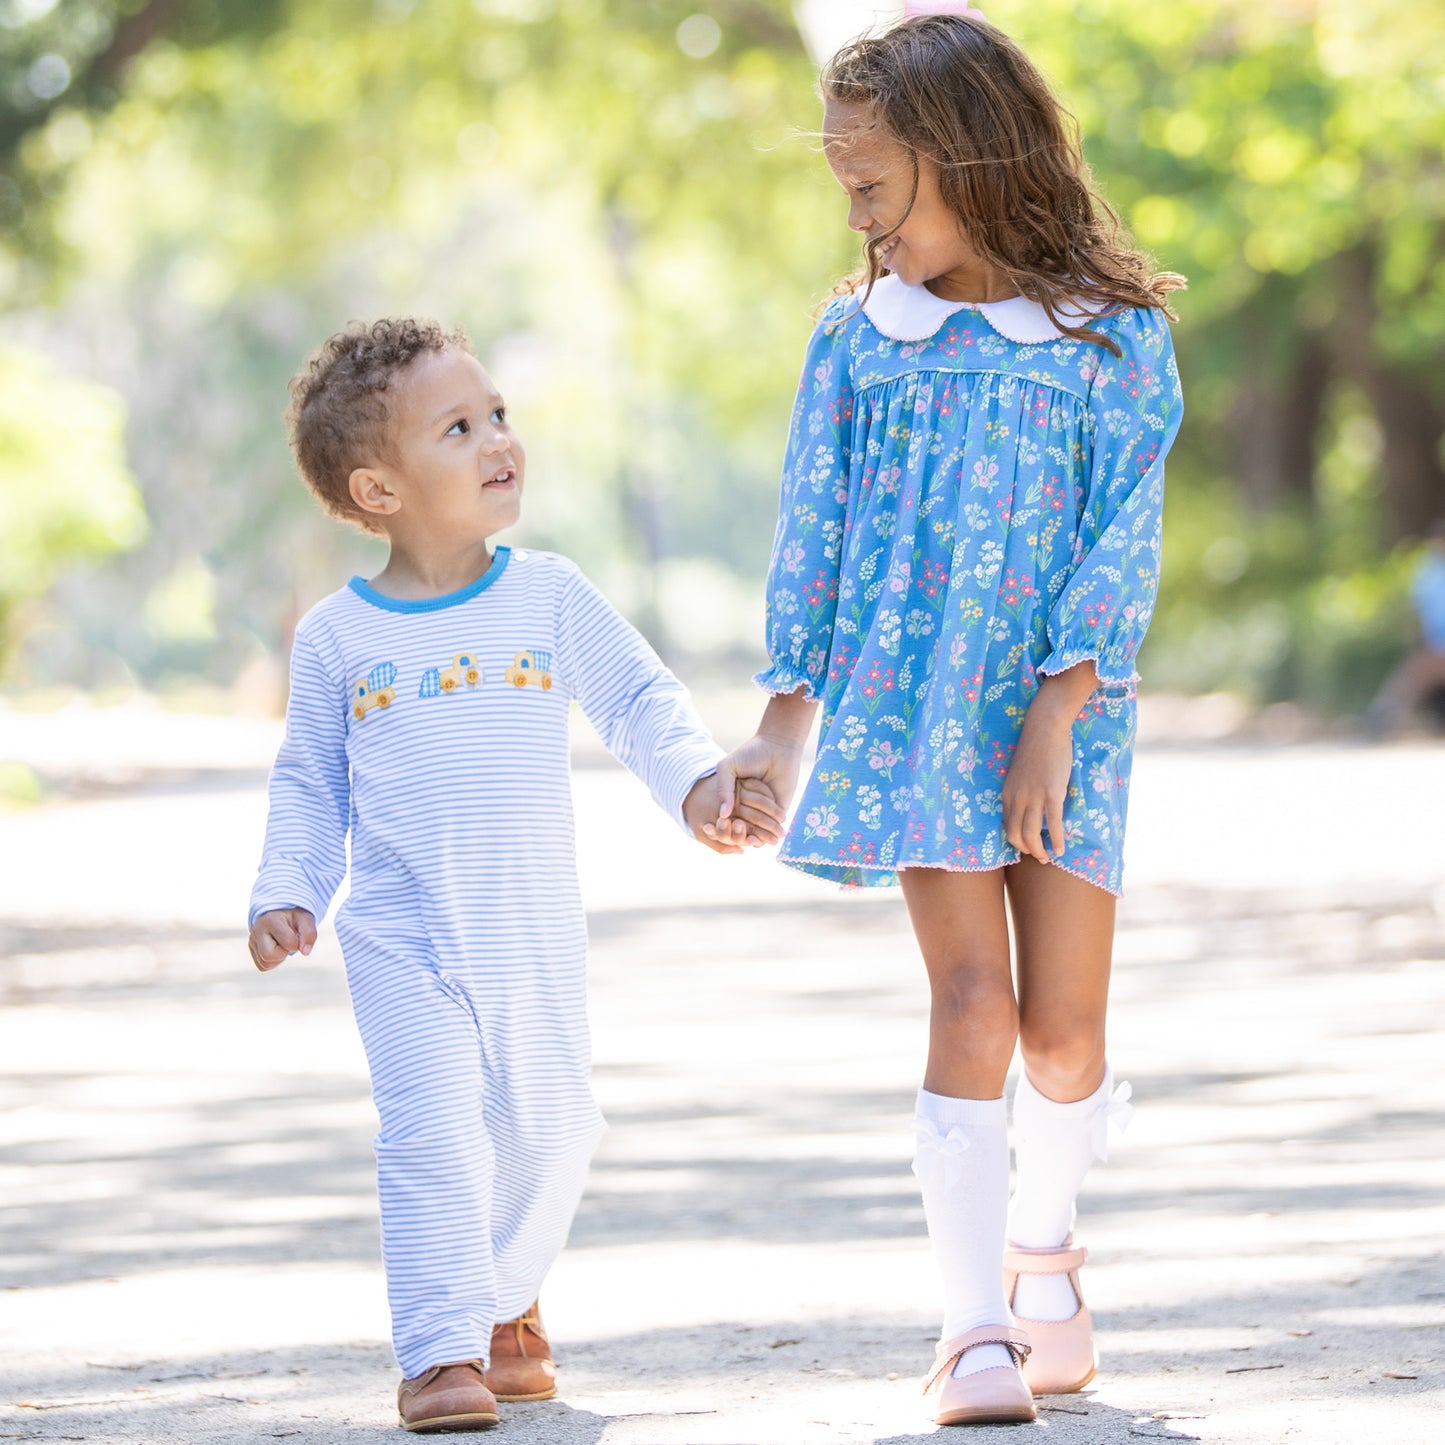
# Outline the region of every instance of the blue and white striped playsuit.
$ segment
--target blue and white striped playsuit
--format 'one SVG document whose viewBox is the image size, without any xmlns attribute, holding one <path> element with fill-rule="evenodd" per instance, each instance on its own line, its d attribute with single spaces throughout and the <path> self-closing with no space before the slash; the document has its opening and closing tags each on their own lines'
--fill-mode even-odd
<svg viewBox="0 0 1445 1445">
<path fill-rule="evenodd" d="M 591 1094 L 585 987 L 585 924 L 576 873 L 568 752 L 568 704 L 577 699 L 611 751 L 648 784 L 656 801 L 680 822 L 684 796 L 721 756 L 680 685 L 644 641 L 568 560 L 554 554 L 498 547 L 491 569 L 467 589 L 419 603 L 386 598 L 358 578 L 311 609 L 296 630 L 286 737 L 271 775 L 269 827 L 250 914 L 303 907 L 320 920 L 343 877 L 350 832 L 351 891 L 335 918 L 354 1008 L 368 1057 L 380 1126 L 376 1142 L 384 1256 L 398 1363 L 409 1378 L 440 1362 L 486 1358 L 492 1325 L 528 1308 L 566 1237 L 603 1122 Z"/>
</svg>

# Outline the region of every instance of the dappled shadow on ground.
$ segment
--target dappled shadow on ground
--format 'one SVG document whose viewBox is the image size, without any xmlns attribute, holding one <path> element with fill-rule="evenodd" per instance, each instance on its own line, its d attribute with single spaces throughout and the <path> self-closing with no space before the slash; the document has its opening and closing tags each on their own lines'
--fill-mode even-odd
<svg viewBox="0 0 1445 1445">
<path fill-rule="evenodd" d="M 885 1445 L 935 1438 L 919 1387 L 919 1372 L 932 1351 L 924 1329 L 894 1322 L 815 1321 L 808 1330 L 781 1320 L 762 1324 L 650 1330 L 601 1339 L 558 1342 L 560 1396 L 555 1401 L 501 1406 L 506 1438 L 527 1445 L 624 1445 L 639 1439 L 666 1445 L 794 1445 L 798 1440 L 873 1439 Z M 6 1438 L 124 1441 L 258 1441 L 293 1437 L 354 1445 L 398 1440 L 393 1403 L 398 1375 L 380 1344 L 336 1342 L 283 1351 L 256 1350 L 86 1363 L 45 1372 L 0 1404 L 0 1425 Z M 1155 1438 L 1182 1438 L 1154 1416 L 1167 1414 L 1171 1396 L 1153 1384 L 1131 1384 L 1126 1373 L 1113 1393 L 1129 1403 L 1105 1403 L 1092 1392 L 1040 1399 L 1040 1416 L 1062 1441 L 1097 1441 L 1142 1434 Z M 968 1438 L 986 1440 L 994 1434 L 987 1429 Z"/>
<path fill-rule="evenodd" d="M 148 1265 L 150 1235 L 170 1260 L 223 1262 L 252 1256 L 375 1258 L 369 1108 L 359 1077 L 287 1076 L 273 1091 L 190 1101 L 180 1078 L 144 1148 L 40 1139 L 10 1145 L 8 1161 L 43 1173 L 60 1187 L 8 1210 L 9 1279 L 25 1283 L 125 1272 Z M 750 1064 L 761 1085 L 742 1079 L 722 1097 L 679 1086 L 677 1063 L 642 1059 L 599 1066 L 599 1081 L 626 1078 L 625 1102 L 609 1104 L 612 1138 L 600 1151 L 573 1245 L 739 1237 L 777 1242 L 915 1237 L 923 1225 L 915 1188 L 906 1166 L 907 1091 L 853 1087 L 846 1071 L 832 1069 L 783 1092 L 767 1084 L 768 1061 Z M 1292 1126 L 1288 1143 L 1293 1171 L 1256 1172 L 1282 1148 L 1280 1140 L 1214 1128 L 1208 1142 L 1218 1164 L 1190 1185 L 1193 1207 L 1229 1215 L 1262 1210 L 1404 1209 L 1433 1202 L 1430 1187 L 1399 1177 L 1389 1166 L 1429 1152 L 1445 1127 L 1445 1114 L 1366 1094 L 1333 1100 L 1329 1121 Z M 870 937 L 906 928 L 892 911 L 830 903 L 713 911 L 708 953 L 719 958 L 755 956 L 753 934 L 786 920 L 791 953 L 867 948 Z M 1269 914 L 1238 907 L 1223 921 L 1211 902 L 1206 923 L 1180 910 L 1194 899 L 1144 894 L 1134 913 L 1190 926 L 1215 949 L 1208 966 L 1218 972 L 1232 950 L 1230 927 L 1246 932 L 1251 957 L 1267 956 L 1276 976 L 1307 967 L 1316 986 L 1380 959 L 1326 958 L 1285 945 L 1300 925 L 1281 899 Z M 280 987 L 252 976 L 233 939 L 187 931 L 149 936 L 168 1000 L 223 1012 Z M 807 1028 L 826 1028 L 830 1016 L 919 1011 L 917 979 L 842 980 L 834 987 L 803 969 L 737 985 L 757 992 L 760 1012 L 797 1015 Z M 1154 1110 L 1177 1104 L 1246 1120 L 1229 1106 L 1252 1085 L 1268 1084 L 1280 1069 L 1238 1067 L 1225 1068 L 1153 1069 L 1135 1085 Z M 607 915 L 592 927 L 595 947 L 624 954 L 645 979 L 649 964 L 632 944 L 668 924 L 670 909 Z M 1178 1186 L 1135 1173 L 1124 1197 L 1114 1197 L 1111 1173 L 1100 1177 L 1088 1208 L 1097 1217 L 1171 1207 Z M 344 1010 L 339 969 L 293 966 L 283 985 L 288 1008 Z M 1191 982 L 1188 959 L 1123 965 L 1124 986 L 1145 994 L 1156 980 L 1182 999 L 1214 981 Z M 51 1072 L 0 1078 L 11 1102 L 59 1098 L 94 1076 Z M 115 1006 L 119 1028 L 141 985 L 124 976 L 111 985 L 86 983 L 86 1007 Z M 64 1178 L 117 1169 L 124 1187 L 103 1197 L 64 1198 Z M 254 1206 L 295 1195 L 301 1165 L 309 1217 L 290 1221 L 282 1208 L 259 1220 Z M 51 941 L 60 956 L 101 947 L 98 930 L 57 929 Z M 1346 1178 L 1305 1178 L 1301 1166 L 1348 1159 L 1371 1166 Z M 1429 1017 L 1395 1017 L 1389 1028 L 1403 1035 L 1430 1028 Z M 36 1000 L 64 996 L 64 966 Z M 22 939 L 27 954 L 46 952 L 44 932 Z M 110 937 L 116 947 L 141 946 L 128 932 Z M 1317 1083 L 1323 1097 L 1336 1081 L 1323 1073 Z M 801 1137 L 815 1142 L 805 1153 L 789 1147 Z M 1445 930 L 1434 920 L 1432 943 L 1445 942 Z M 1420 903 L 1418 927 L 1431 926 Z M 1356 1027 L 1381 1032 L 1363 1017 Z M 746 1017 L 747 998 L 732 1003 Z"/>
<path fill-rule="evenodd" d="M 644 1330 L 598 1339 L 558 1340 L 560 1394 L 556 1401 L 502 1407 L 506 1438 L 526 1445 L 628 1445 L 636 1440 L 668 1445 L 797 1445 L 798 1441 L 861 1440 L 897 1445 L 937 1438 L 926 1416 L 917 1381 L 932 1343 L 922 1321 L 896 1317 L 863 1323 L 846 1319 L 788 1320 Z M 383 1345 L 340 1340 L 283 1351 L 258 1349 L 153 1360 L 123 1357 L 53 1369 L 9 1393 L 0 1413 L 0 1429 L 10 1438 L 124 1441 L 258 1441 L 295 1437 L 325 1445 L 365 1445 L 398 1439 L 392 1405 L 397 1377 Z M 1109 1324 L 1102 1334 L 1108 1389 L 1040 1399 L 1040 1417 L 1052 1440 L 1200 1439 L 1198 1400 L 1226 1384 L 1230 1371 L 1255 1371 L 1302 1406 L 1360 1379 L 1353 1364 L 1323 1349 L 1316 1338 L 1290 1339 L 1251 1351 L 1206 1345 L 1191 1350 L 1185 1364 L 1169 1350 L 1113 1349 Z M 1373 1382 L 1381 1403 L 1431 1386 L 1426 1369 L 1416 1383 L 1392 1381 L 1376 1370 Z M 1029 1432 L 984 1429 L 970 1432 L 969 1440 L 1017 1439 Z M 1285 1308 L 1292 1302 L 1268 1296 L 1261 1309 Z M 1360 1347 L 1367 1356 L 1372 1346 L 1367 1331 Z"/>
<path fill-rule="evenodd" d="M 339 1342 L 283 1352 L 260 1350 L 146 1361 L 80 1365 L 30 1381 L 0 1404 L 0 1425 L 27 1429 L 0 1429 L 0 1438 L 144 1442 L 245 1442 L 292 1438 L 335 1445 L 364 1445 L 401 1440 L 394 1405 L 398 1374 L 381 1344 Z M 508 1439 L 596 1445 L 609 1423 L 604 1415 L 560 1401 L 503 1407 Z"/>
<path fill-rule="evenodd" d="M 360 1082 L 309 1080 L 273 1093 L 170 1108 L 146 1148 L 41 1140 L 9 1146 L 5 1163 L 31 1172 L 31 1186 L 0 1209 L 0 1277 L 7 1286 L 49 1284 L 179 1265 L 317 1259 L 368 1262 L 378 1259 L 369 1114 Z M 730 1148 L 689 1145 L 685 1152 L 600 1151 L 572 1237 L 572 1247 L 734 1239 L 783 1244 L 920 1238 L 924 1221 L 907 1160 L 857 1156 L 858 1136 L 901 1134 L 902 1102 L 896 1095 L 820 1088 L 812 1097 L 789 1100 L 785 1128 L 762 1101 L 742 1107 L 611 1110 L 612 1138 L 646 1140 L 663 1119 L 685 1130 L 701 1121 L 727 1132 Z M 1277 1146 L 1254 1140 L 1211 1140 L 1220 1158 L 1188 1187 L 1191 1212 L 1236 1217 L 1273 1212 L 1402 1212 L 1439 1204 L 1436 1188 L 1397 1177 L 1390 1161 L 1418 1159 L 1445 1130 L 1440 1113 L 1377 1110 L 1363 1099 L 1353 1104 L 1347 1120 L 1296 1137 L 1290 1155 L 1299 1167 L 1366 1144 L 1369 1167 L 1349 1177 L 1322 1181 L 1262 1167 Z M 1088 1223 L 1107 1226 L 1182 1206 L 1177 1175 L 1103 1174 L 1084 1205 Z M 1147 1089 L 1154 1108 L 1177 1096 L 1204 1108 L 1233 1081 L 1150 1075 Z M 50 1075 L 7 1081 L 20 1099 L 85 1079 Z M 815 1142 L 806 1156 L 790 1157 L 784 1149 L 789 1134 Z M 749 1153 L 748 1139 L 771 1146 Z M 815 1147 L 832 1136 L 837 1149 Z"/>
<path fill-rule="evenodd" d="M 45 1139 L 7 1148 L 5 1164 L 29 1171 L 34 1182 L 24 1203 L 13 1192 L 0 1213 L 0 1287 L 38 1286 L 180 1266 L 279 1262 L 299 1259 L 378 1260 L 370 1131 L 349 1120 L 359 1111 L 355 1081 L 308 1082 L 303 1089 L 205 1104 L 169 1106 L 143 1149 L 122 1143 L 113 1149 Z M 65 1076 L 7 1080 L 21 1097 L 65 1085 Z"/>
<path fill-rule="evenodd" d="M 1438 1388 L 1442 1261 L 1436 1235 L 1411 1220 L 1440 1205 L 1438 1184 L 1421 1166 L 1438 1157 L 1445 1109 L 1387 1082 L 1403 1050 L 1430 1050 L 1425 963 L 1445 956 L 1445 927 L 1427 898 L 1313 899 L 1146 889 L 1124 909 L 1118 987 L 1122 1008 L 1164 1023 L 1133 1038 L 1135 1097 L 1187 1139 L 1124 1155 L 1092 1180 L 1082 1224 L 1116 1246 L 1095 1260 L 1139 1270 L 1128 1307 L 1097 1309 L 1111 1400 L 1079 1399 L 1046 1415 L 1060 1439 L 1189 1438 L 1189 1427 L 1153 1417 L 1243 1376 L 1307 1397 Z M 204 1265 L 263 1269 L 301 1260 L 377 1265 L 370 1108 L 359 1068 L 293 1066 L 312 1029 L 350 1036 L 341 971 L 312 959 L 264 981 L 251 973 L 238 936 L 194 931 L 8 927 L 8 954 L 28 960 L 22 988 L 0 963 L 11 1007 L 74 1005 L 113 1046 L 162 1006 L 203 1035 L 246 1009 L 290 1029 L 283 1065 L 169 1057 L 170 1035 L 108 1076 L 81 1047 L 0 1075 L 0 1108 L 17 1124 L 5 1147 L 0 1282 L 30 1289 Z M 715 907 L 700 944 L 693 908 L 604 913 L 591 923 L 607 1030 L 639 1015 L 637 1047 L 623 1041 L 598 1066 L 611 1124 L 572 1238 L 577 1251 L 730 1241 L 807 1249 L 922 1241 L 923 1219 L 907 1163 L 911 1065 L 880 1074 L 820 1051 L 828 1038 L 856 1030 L 860 1049 L 904 1049 L 922 1015 L 923 991 L 901 910 L 822 899 L 815 905 Z M 394 1384 L 382 1346 L 165 1362 L 164 1378 L 76 1367 L 42 1385 L 59 1409 L 5 1414 L 39 1439 L 86 1434 L 94 1405 L 64 1407 L 70 1397 L 120 1396 L 116 1439 L 396 1439 L 387 1401 Z M 767 1393 L 816 1371 L 821 1384 L 915 1375 L 927 1357 L 929 1322 L 917 1315 L 888 1331 L 844 1321 L 650 1331 L 567 1346 L 580 1389 L 605 1389 L 621 1370 L 660 1397 L 636 1438 L 686 1445 L 689 1427 L 667 1436 L 670 1390 Z M 622 1442 L 623 1419 L 579 1393 L 579 1408 L 535 1406 L 512 1439 Z M 1241 1234 L 1241 1220 L 1311 1221 L 1299 1235 Z M 1265 1026 L 1269 1010 L 1285 1010 L 1297 1031 L 1285 1049 Z M 701 1025 L 730 1030 L 723 1042 L 698 1032 L 696 1053 L 674 1037 Z M 889 1425 L 872 1438 L 895 1445 L 930 1435 Z M 738 1445 L 786 1440 L 755 1431 L 735 1436 Z M 690 938 L 682 975 L 673 936 Z"/>
</svg>

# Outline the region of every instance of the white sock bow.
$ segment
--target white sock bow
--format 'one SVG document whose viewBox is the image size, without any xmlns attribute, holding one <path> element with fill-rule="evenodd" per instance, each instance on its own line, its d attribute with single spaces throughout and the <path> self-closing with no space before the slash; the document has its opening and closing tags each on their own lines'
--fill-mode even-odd
<svg viewBox="0 0 1445 1445">
<path fill-rule="evenodd" d="M 1096 1113 L 1092 1122 L 1092 1153 L 1101 1164 L 1108 1161 L 1108 1139 L 1110 1122 L 1121 1134 L 1127 1129 L 1136 1111 L 1130 1101 L 1132 1097 L 1132 1085 L 1127 1081 L 1122 1081 Z"/>
<path fill-rule="evenodd" d="M 913 1123 L 918 1149 L 911 1168 L 917 1177 L 923 1150 L 927 1150 L 941 1159 L 941 1183 L 947 1189 L 962 1180 L 963 1171 L 962 1157 L 972 1146 L 964 1125 L 954 1123 L 945 1130 L 934 1120 L 915 1116 Z"/>
</svg>

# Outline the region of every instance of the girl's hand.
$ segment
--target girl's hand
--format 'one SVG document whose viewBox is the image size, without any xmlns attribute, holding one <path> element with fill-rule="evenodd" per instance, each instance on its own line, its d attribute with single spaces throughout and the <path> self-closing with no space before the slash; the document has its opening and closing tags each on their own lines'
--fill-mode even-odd
<svg viewBox="0 0 1445 1445">
<path fill-rule="evenodd" d="M 721 841 L 739 842 L 747 834 L 747 824 L 734 814 L 748 801 L 745 790 L 740 796 L 740 789 L 750 780 L 771 797 L 779 824 L 785 821 L 787 808 L 796 789 L 804 748 L 819 703 L 800 690 L 790 694 L 776 694 L 769 699 L 755 736 L 721 761 L 716 774 L 717 822 L 706 829 L 708 835 Z"/>
<path fill-rule="evenodd" d="M 726 854 L 741 853 L 745 847 L 759 847 L 780 842 L 785 813 L 775 802 L 769 789 L 755 780 L 739 782 L 733 817 L 739 833 L 729 830 L 720 836 L 715 826 L 718 809 L 717 786 L 712 775 L 698 780 L 689 792 L 683 804 L 683 817 L 694 838 L 715 852 Z"/>
<path fill-rule="evenodd" d="M 785 820 L 787 806 L 796 788 L 802 760 L 802 745 L 766 737 L 759 734 L 721 760 L 715 777 L 716 799 L 716 822 L 704 824 L 704 833 L 717 840 L 741 843 L 748 833 L 751 812 L 761 807 L 759 795 L 768 798 L 778 826 Z"/>
<path fill-rule="evenodd" d="M 1027 719 L 1002 789 L 1004 826 L 1008 844 L 1046 864 L 1053 860 L 1041 834 L 1046 827 L 1053 858 L 1063 856 L 1065 837 L 1063 810 L 1073 763 L 1072 731 L 1030 730 Z"/>
<path fill-rule="evenodd" d="M 1022 853 L 1046 864 L 1063 855 L 1066 845 L 1064 806 L 1073 765 L 1072 725 L 1083 705 L 1099 683 L 1093 662 L 1084 662 L 1058 675 L 1044 676 L 1030 706 L 1002 790 L 1004 826 L 1007 841 Z M 1048 846 L 1042 841 L 1045 828 L 1048 834 Z"/>
<path fill-rule="evenodd" d="M 262 971 L 273 969 L 293 953 L 310 954 L 317 938 L 315 919 L 309 911 L 299 908 L 268 911 L 258 916 L 250 931 L 248 945 L 255 966 Z"/>
</svg>

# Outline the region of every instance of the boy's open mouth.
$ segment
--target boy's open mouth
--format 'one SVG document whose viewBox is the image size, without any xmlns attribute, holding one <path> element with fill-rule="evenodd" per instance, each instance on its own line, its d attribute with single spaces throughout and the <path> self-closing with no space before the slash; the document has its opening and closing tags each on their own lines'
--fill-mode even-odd
<svg viewBox="0 0 1445 1445">
<path fill-rule="evenodd" d="M 516 476 L 515 468 L 510 465 L 501 469 L 490 477 L 483 486 L 504 485 L 509 485 L 515 482 Z"/>
</svg>

